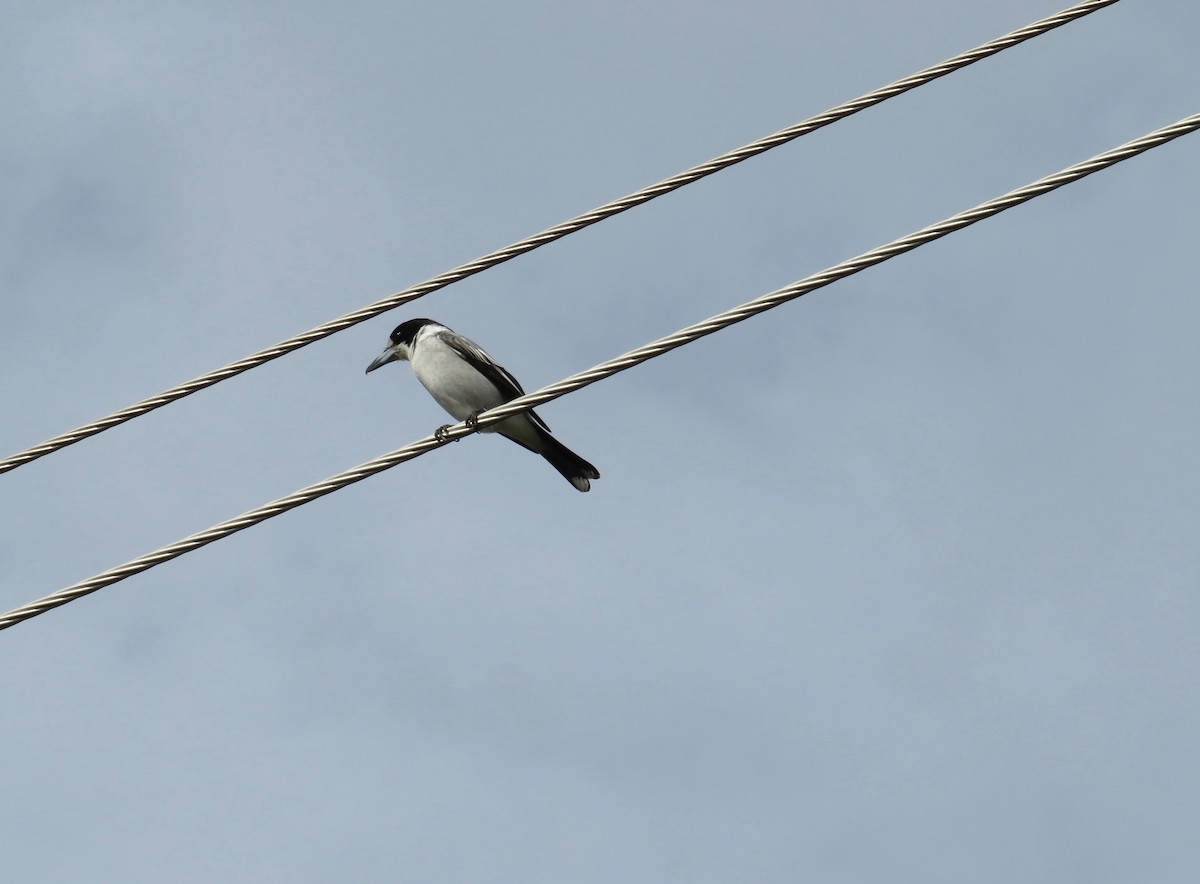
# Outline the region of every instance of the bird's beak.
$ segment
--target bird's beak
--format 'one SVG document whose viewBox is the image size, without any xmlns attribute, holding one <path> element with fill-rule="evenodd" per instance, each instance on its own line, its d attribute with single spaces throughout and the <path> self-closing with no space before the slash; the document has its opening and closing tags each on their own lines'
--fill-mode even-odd
<svg viewBox="0 0 1200 884">
<path fill-rule="evenodd" d="M 396 353 L 394 348 L 389 346 L 383 350 L 381 354 L 370 363 L 366 370 L 367 373 L 379 368 L 388 363 L 399 360 L 401 357 Z"/>
</svg>

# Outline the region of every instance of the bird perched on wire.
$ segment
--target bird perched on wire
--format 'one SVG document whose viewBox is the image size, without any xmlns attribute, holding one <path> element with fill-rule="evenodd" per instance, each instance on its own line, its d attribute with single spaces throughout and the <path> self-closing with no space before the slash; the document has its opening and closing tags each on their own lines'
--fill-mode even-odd
<svg viewBox="0 0 1200 884">
<path fill-rule="evenodd" d="M 409 360 L 418 379 L 438 403 L 457 420 L 471 422 L 482 412 L 525 395 L 520 383 L 477 344 L 432 320 L 422 318 L 405 321 L 392 331 L 388 347 L 365 369 L 368 373 L 392 361 Z M 497 432 L 529 450 L 541 455 L 580 492 L 588 492 L 591 480 L 600 478 L 598 470 L 553 437 L 544 421 L 530 409 L 486 428 L 483 432 Z"/>
</svg>

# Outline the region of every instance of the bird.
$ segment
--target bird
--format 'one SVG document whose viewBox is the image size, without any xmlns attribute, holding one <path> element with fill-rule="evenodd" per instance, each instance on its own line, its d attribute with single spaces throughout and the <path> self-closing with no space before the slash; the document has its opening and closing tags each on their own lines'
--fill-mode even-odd
<svg viewBox="0 0 1200 884">
<path fill-rule="evenodd" d="M 391 332 L 388 345 L 366 368 L 367 374 L 393 361 L 409 361 L 418 379 L 438 404 L 457 420 L 471 424 L 480 413 L 525 395 L 518 380 L 473 341 L 430 319 L 418 318 L 402 322 Z M 580 492 L 590 491 L 590 481 L 601 477 L 598 469 L 555 439 L 547 425 L 534 411 L 528 410 L 486 428 L 481 432 L 496 432 L 544 458 Z"/>
</svg>

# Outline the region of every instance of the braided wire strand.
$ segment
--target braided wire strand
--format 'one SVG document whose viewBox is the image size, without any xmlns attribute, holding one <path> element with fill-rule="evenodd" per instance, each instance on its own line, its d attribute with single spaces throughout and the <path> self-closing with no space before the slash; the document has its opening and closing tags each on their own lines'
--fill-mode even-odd
<svg viewBox="0 0 1200 884">
<path fill-rule="evenodd" d="M 392 309 L 533 250 L 838 121 L 1113 4 L 1120 0 L 1088 0 L 1082 2 L 791 126 L 559 224 L 323 324 L 70 431 L 58 435 L 0 460 L 1 474 L 90 437 L 377 316 Z"/>
<path fill-rule="evenodd" d="M 1200 128 L 1200 114 L 1196 114 L 1017 189 L 728 310 L 479 415 L 474 430 L 461 421 L 446 430 L 443 441 L 431 435 L 145 555 L 70 586 L 0 616 L 2 630 L 64 604 L 369 477 L 517 414 L 582 388 L 885 261 L 1165 143 Z"/>
</svg>

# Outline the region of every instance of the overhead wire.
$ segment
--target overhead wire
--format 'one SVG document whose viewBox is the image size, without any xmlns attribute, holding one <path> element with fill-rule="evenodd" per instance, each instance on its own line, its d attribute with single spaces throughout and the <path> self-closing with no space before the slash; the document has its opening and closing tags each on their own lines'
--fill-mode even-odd
<svg viewBox="0 0 1200 884">
<path fill-rule="evenodd" d="M 1120 0 L 1086 0 L 885 86 L 739 148 L 476 259 L 236 361 L 0 460 L 0 473 L 4 473 L 280 357 L 444 287 L 540 247 L 831 124 L 1113 4 Z"/>
<path fill-rule="evenodd" d="M 1195 114 L 917 231 L 728 310 L 479 415 L 473 428 L 462 422 L 293 493 L 8 612 L 0 616 L 0 629 L 4 629 L 348 486 L 526 410 L 565 395 L 816 290 L 1144 152 L 1200 128 L 1200 114 Z"/>
</svg>

